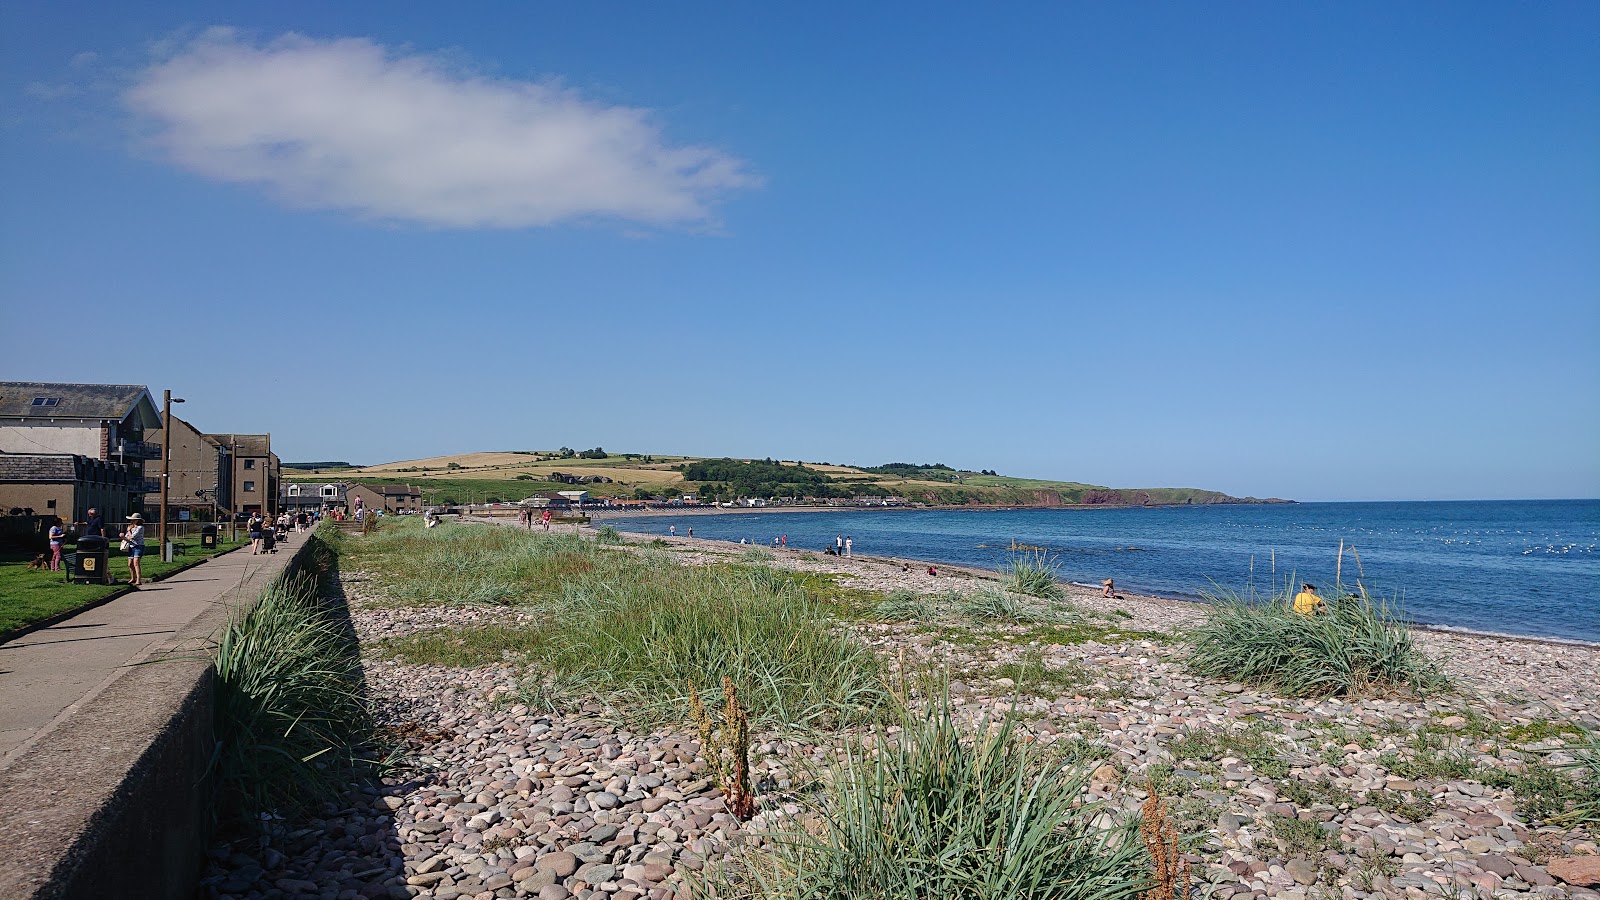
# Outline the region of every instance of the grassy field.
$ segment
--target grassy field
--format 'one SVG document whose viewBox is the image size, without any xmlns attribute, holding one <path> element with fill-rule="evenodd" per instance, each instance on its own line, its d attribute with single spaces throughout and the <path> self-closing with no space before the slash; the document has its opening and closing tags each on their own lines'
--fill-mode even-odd
<svg viewBox="0 0 1600 900">
<path fill-rule="evenodd" d="M 550 473 L 611 478 L 613 483 L 580 485 L 597 497 L 631 497 L 638 488 L 661 495 L 694 489 L 694 483 L 686 483 L 678 467 L 697 458 L 676 456 L 651 456 L 651 462 L 614 455 L 604 459 L 560 458 L 550 452 L 479 452 L 387 463 L 359 468 L 285 471 L 286 481 L 344 480 L 370 484 L 403 482 L 422 486 L 427 503 L 435 496 L 463 502 L 481 502 L 492 496 L 510 502 L 541 492 L 569 489 L 574 486 L 549 480 Z M 847 484 L 872 485 L 913 501 L 941 505 L 980 505 L 1049 506 L 1086 503 L 1206 504 L 1233 500 L 1220 492 L 1191 488 L 1116 489 L 1078 482 L 949 471 L 883 475 L 844 465 L 805 462 L 806 466 Z"/>
<path fill-rule="evenodd" d="M 26 564 L 33 558 L 32 554 L 11 553 L 0 555 L 0 634 L 8 633 L 44 619 L 87 605 L 126 588 L 126 557 L 112 546 L 111 571 L 120 583 L 111 585 L 71 584 L 63 582 L 63 572 L 29 571 Z M 154 541 L 149 542 L 151 553 L 143 559 L 144 577 L 154 580 L 184 566 L 213 555 L 199 548 L 199 538 L 195 537 L 173 542 L 185 551 L 171 563 L 161 563 Z M 223 540 L 217 552 L 225 552 L 249 542 L 228 542 Z"/>
</svg>

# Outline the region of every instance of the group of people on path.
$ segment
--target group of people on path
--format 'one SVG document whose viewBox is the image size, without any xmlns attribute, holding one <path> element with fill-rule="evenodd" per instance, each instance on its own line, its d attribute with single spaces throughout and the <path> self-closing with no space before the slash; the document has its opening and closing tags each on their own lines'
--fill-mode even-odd
<svg viewBox="0 0 1600 900">
<path fill-rule="evenodd" d="M 299 513 L 292 517 L 286 512 L 281 514 L 274 520 L 269 522 L 259 513 L 253 513 L 248 522 L 247 531 L 252 547 L 252 555 L 277 552 L 276 544 L 286 540 L 291 526 L 297 533 L 306 530 L 314 524 L 318 514 Z"/>
</svg>

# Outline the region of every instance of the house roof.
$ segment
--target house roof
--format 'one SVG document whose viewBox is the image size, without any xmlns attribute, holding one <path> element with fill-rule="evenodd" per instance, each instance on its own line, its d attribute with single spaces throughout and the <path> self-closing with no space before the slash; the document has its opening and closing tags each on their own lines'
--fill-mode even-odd
<svg viewBox="0 0 1600 900">
<path fill-rule="evenodd" d="M 421 493 L 420 488 L 407 485 L 377 485 L 372 488 L 377 492 L 386 496 L 420 496 Z"/>
<path fill-rule="evenodd" d="M 70 454 L 45 454 L 31 455 L 0 453 L 0 482 L 57 483 L 73 482 L 77 480 L 76 458 Z"/>
<path fill-rule="evenodd" d="M 270 434 L 253 434 L 218 433 L 205 435 L 220 446 L 232 450 L 239 457 L 264 457 L 270 454 Z"/>
<path fill-rule="evenodd" d="M 26 382 L 0 382 L 0 418 L 47 419 L 77 419 L 123 421 L 133 415 L 143 428 L 158 428 L 161 424 L 159 412 L 147 388 L 141 385 L 112 385 Z"/>
</svg>

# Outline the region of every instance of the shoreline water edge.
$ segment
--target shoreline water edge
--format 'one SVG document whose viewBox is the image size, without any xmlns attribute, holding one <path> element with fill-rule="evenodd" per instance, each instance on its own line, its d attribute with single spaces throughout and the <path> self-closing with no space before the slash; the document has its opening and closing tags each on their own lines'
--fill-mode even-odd
<svg viewBox="0 0 1600 900">
<path fill-rule="evenodd" d="M 916 512 L 905 510 L 840 507 L 759 507 L 747 509 L 667 509 L 646 511 L 601 511 L 590 514 L 594 526 L 611 525 L 626 533 L 656 537 L 671 537 L 656 530 L 628 526 L 630 520 L 646 519 L 654 521 L 675 518 L 693 519 L 751 514 L 822 513 Z M 1444 634 L 1457 634 L 1576 647 L 1600 648 L 1600 640 L 1549 634 L 1530 634 L 1432 620 L 1407 609 L 1407 616 L 1418 630 Z M 922 567 L 930 565 L 987 577 L 997 577 L 1001 571 L 1000 567 L 980 565 L 929 555 L 857 554 L 854 559 L 891 563 L 896 566 L 907 563 Z M 1189 607 L 1206 602 L 1202 596 L 1184 592 L 1139 590 L 1134 592 L 1119 586 L 1119 594 L 1147 601 L 1182 604 Z M 736 541 L 698 538 L 709 545 L 747 549 L 752 546 L 772 547 L 765 543 L 740 544 Z M 1099 585 L 1066 577 L 1061 584 L 1098 593 Z M 791 554 L 818 550 L 810 545 L 784 548 Z M 677 540 L 691 540 L 683 532 L 681 528 Z M 989 510 L 950 510 L 979 513 Z M 1023 545 L 1019 549 L 1033 549 Z"/>
</svg>

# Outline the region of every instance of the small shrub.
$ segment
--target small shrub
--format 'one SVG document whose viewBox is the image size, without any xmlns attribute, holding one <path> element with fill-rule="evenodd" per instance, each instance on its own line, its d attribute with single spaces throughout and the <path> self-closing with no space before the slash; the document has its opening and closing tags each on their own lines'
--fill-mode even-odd
<svg viewBox="0 0 1600 900">
<path fill-rule="evenodd" d="M 1147 798 L 1141 808 L 1140 834 L 1154 867 L 1154 884 L 1141 895 L 1141 900 L 1189 900 L 1191 885 L 1190 865 L 1182 854 L 1177 825 L 1173 820 L 1167 807 L 1153 787 L 1147 786 Z"/>
<path fill-rule="evenodd" d="M 603 525 L 596 529 L 595 537 L 598 543 L 609 545 L 617 545 L 625 542 L 621 534 L 615 527 L 608 525 Z"/>
<path fill-rule="evenodd" d="M 1189 667 L 1198 674 L 1270 687 L 1290 696 L 1361 696 L 1396 691 L 1423 693 L 1446 689 L 1450 684 L 1440 667 L 1417 648 L 1409 627 L 1389 606 L 1366 597 L 1332 602 L 1324 615 L 1307 616 L 1294 613 L 1287 594 L 1257 602 L 1234 595 L 1211 596 L 1207 620 L 1193 633 Z"/>
<path fill-rule="evenodd" d="M 813 813 L 773 835 L 766 851 L 750 850 L 711 875 L 710 894 L 720 897 L 807 900 L 972 900 L 1019 897 L 1055 900 L 1131 900 L 1150 885 L 1150 861 L 1137 835 L 1136 819 L 1103 829 L 1094 823 L 1106 809 L 1097 803 L 1080 803 L 1088 772 L 1079 766 L 1063 769 L 1016 736 L 1014 719 L 992 729 L 967 730 L 956 723 L 946 701 L 919 717 L 908 712 L 899 735 L 878 734 L 875 751 L 853 750 L 823 778 L 828 788 Z"/>
<path fill-rule="evenodd" d="M 754 796 L 750 783 L 748 754 L 749 746 L 747 713 L 740 705 L 732 680 L 724 676 L 723 726 L 717 729 L 692 682 L 688 686 L 691 714 L 700 736 L 701 752 L 726 795 L 730 812 L 740 820 L 750 819 L 754 812 Z"/>
</svg>

